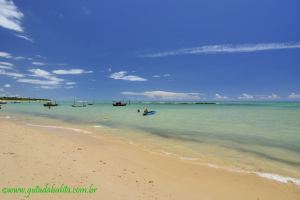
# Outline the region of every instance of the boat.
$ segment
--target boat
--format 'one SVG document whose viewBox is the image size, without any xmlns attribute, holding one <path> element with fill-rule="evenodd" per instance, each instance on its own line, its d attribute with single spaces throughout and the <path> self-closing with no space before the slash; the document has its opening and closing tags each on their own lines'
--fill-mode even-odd
<svg viewBox="0 0 300 200">
<path fill-rule="evenodd" d="M 6 104 L 8 103 L 4 101 L 0 101 L 0 104 Z"/>
<path fill-rule="evenodd" d="M 86 105 L 90 105 L 88 106 L 94 105 L 94 101 L 91 102 Z"/>
<path fill-rule="evenodd" d="M 73 104 L 70 106 L 75 107 L 86 107 L 86 104 Z"/>
<path fill-rule="evenodd" d="M 156 111 L 152 111 L 154 110 L 150 111 L 143 112 L 143 116 L 153 115 L 156 114 Z"/>
<path fill-rule="evenodd" d="M 46 107 L 50 107 L 57 106 L 59 105 L 55 102 L 48 102 L 43 104 L 45 108 Z"/>
<path fill-rule="evenodd" d="M 126 106 L 127 104 L 127 103 L 119 101 L 117 102 L 113 102 L 113 106 Z"/>
<path fill-rule="evenodd" d="M 81 104 L 76 103 L 75 99 L 74 98 L 74 103 L 70 106 L 75 107 L 86 107 L 87 106 L 85 101 L 77 101 Z"/>
<path fill-rule="evenodd" d="M 201 104 L 210 105 L 214 105 L 218 103 L 213 102 L 195 102 L 195 104 Z"/>
</svg>

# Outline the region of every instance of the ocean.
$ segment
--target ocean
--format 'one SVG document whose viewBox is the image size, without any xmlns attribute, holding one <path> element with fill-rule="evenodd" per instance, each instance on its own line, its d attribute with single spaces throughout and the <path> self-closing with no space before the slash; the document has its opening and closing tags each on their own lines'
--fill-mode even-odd
<svg viewBox="0 0 300 200">
<path fill-rule="evenodd" d="M 133 103 L 123 107 L 114 107 L 109 103 L 96 103 L 91 106 L 74 108 L 70 106 L 73 102 L 58 102 L 60 106 L 49 109 L 38 103 L 5 104 L 0 112 L 0 118 L 6 118 L 17 119 L 25 121 L 30 125 L 42 126 L 52 128 L 57 126 L 56 122 L 63 122 L 63 127 L 68 128 L 68 124 L 72 124 L 73 130 L 84 130 L 89 133 L 97 134 L 103 132 L 124 138 L 132 144 L 141 145 L 149 150 L 161 153 L 167 156 L 172 156 L 198 164 L 239 172 L 254 173 L 265 178 L 269 178 L 283 182 L 293 182 L 300 185 L 300 103 L 294 102 L 219 102 L 215 104 L 208 104 L 149 102 Z M 136 111 L 146 108 L 157 111 L 154 115 L 144 116 Z"/>
</svg>

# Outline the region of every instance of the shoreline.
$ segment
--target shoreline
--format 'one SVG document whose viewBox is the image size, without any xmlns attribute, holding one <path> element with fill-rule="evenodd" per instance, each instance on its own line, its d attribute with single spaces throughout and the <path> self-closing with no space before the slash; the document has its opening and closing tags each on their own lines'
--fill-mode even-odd
<svg viewBox="0 0 300 200">
<path fill-rule="evenodd" d="M 153 149 L 150 143 L 143 143 L 139 140 L 133 142 L 132 140 L 135 136 L 132 138 L 125 137 L 130 133 L 132 133 L 130 129 L 125 131 L 127 134 L 126 136 L 118 134 L 116 135 L 116 131 L 124 133 L 123 129 L 109 127 L 104 125 L 96 125 L 84 127 L 76 125 L 70 122 L 50 118 L 42 116 L 36 117 L 31 116 L 30 121 L 26 121 L 29 119 L 20 119 L 15 116 L 12 118 L 15 119 L 17 123 L 21 122 L 25 126 L 36 128 L 63 131 L 68 131 L 73 132 L 79 134 L 86 134 L 90 135 L 95 136 L 94 134 L 103 134 L 104 130 L 108 132 L 108 136 L 106 132 L 106 137 L 112 138 L 114 140 L 119 140 L 127 144 L 136 146 L 139 150 L 146 151 L 152 154 L 157 154 L 161 156 L 170 157 L 174 158 L 178 160 L 190 162 L 190 164 L 204 166 L 217 169 L 235 173 L 248 174 L 254 175 L 264 179 L 268 179 L 274 181 L 285 184 L 290 183 L 300 187 L 300 179 L 290 176 L 272 172 L 257 170 L 250 169 L 246 169 L 242 167 L 238 167 L 234 165 L 228 165 L 228 163 L 212 162 L 206 159 L 202 159 L 198 157 L 192 157 L 181 154 L 178 154 L 179 152 L 166 151 L 163 147 L 163 143 Z M 8 120 L 12 119 L 10 115 L 0 117 Z M 36 120 L 39 120 L 36 125 Z"/>
<path fill-rule="evenodd" d="M 101 197 L 107 199 L 197 199 L 201 198 L 222 199 L 296 199 L 300 197 L 300 187 L 290 183 L 284 184 L 263 178 L 253 174 L 241 174 L 205 166 L 194 165 L 190 160 L 181 160 L 145 151 L 138 147 L 105 134 L 85 134 L 77 131 L 58 129 L 54 131 L 48 128 L 36 127 L 29 127 L 8 119 L 3 119 L 0 123 L 3 132 L 0 136 L 3 147 L 0 166 L 2 170 L 1 187 L 9 185 L 22 185 L 27 186 L 45 182 L 58 184 L 62 182 L 69 184 L 87 183 L 97 185 L 100 190 L 94 195 L 81 196 L 80 199 L 97 199 Z M 57 199 L 72 199 L 73 195 L 57 196 Z M 47 196 L 36 195 L 30 198 L 34 199 L 43 199 Z M 46 175 L 44 169 L 48 169 L 52 166 Z M 24 166 L 16 171 L 17 166 Z M 12 142 L 19 145 L 11 146 Z M 8 199 L 13 196 L 4 196 Z M 14 154 L 2 154 L 9 152 Z"/>
</svg>

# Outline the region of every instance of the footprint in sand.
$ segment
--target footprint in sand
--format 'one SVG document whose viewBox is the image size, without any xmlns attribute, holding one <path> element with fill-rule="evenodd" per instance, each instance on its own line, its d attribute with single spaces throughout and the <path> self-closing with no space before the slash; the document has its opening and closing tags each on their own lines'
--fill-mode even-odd
<svg viewBox="0 0 300 200">
<path fill-rule="evenodd" d="M 107 163 L 101 160 L 99 162 L 103 164 L 104 165 Z"/>
<path fill-rule="evenodd" d="M 16 153 L 10 152 L 4 152 L 1 154 L 8 155 L 14 155 Z"/>
</svg>

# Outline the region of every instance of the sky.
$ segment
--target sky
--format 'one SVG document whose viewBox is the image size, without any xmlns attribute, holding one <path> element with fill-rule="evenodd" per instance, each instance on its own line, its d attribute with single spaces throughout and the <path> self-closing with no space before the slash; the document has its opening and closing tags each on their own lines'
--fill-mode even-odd
<svg viewBox="0 0 300 200">
<path fill-rule="evenodd" d="M 73 0 L 53 0 L 49 1 L 23 0 L 0 0 L 0 96 L 14 96 L 50 98 L 58 100 L 70 100 L 75 97 L 81 100 L 117 100 L 121 99 L 142 100 L 182 101 L 261 100 L 287 100 L 300 101 L 300 0 L 280 0 L 188 0 L 182 1 L 160 0 L 89 0 L 85 1 Z"/>
</svg>

